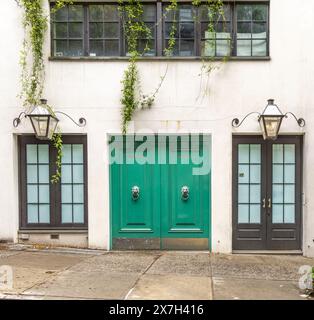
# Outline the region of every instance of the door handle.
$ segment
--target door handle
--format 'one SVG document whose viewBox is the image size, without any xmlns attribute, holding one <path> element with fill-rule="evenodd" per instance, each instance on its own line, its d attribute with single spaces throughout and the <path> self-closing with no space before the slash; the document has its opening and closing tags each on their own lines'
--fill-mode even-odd
<svg viewBox="0 0 314 320">
<path fill-rule="evenodd" d="M 270 209 L 272 206 L 271 198 L 269 198 L 268 201 L 268 208 Z"/>
<path fill-rule="evenodd" d="M 266 208 L 266 200 L 267 199 L 263 198 L 262 203 L 262 207 L 265 208 Z"/>
</svg>

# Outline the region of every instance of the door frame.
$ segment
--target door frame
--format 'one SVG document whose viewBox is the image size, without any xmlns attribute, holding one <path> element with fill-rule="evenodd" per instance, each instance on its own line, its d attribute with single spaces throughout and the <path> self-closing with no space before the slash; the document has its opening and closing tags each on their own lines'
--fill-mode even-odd
<svg viewBox="0 0 314 320">
<path fill-rule="evenodd" d="M 261 208 L 261 223 L 263 228 L 262 233 L 265 237 L 265 243 L 266 248 L 257 246 L 250 248 L 235 248 L 236 232 L 238 227 L 237 218 L 237 203 L 238 197 L 237 184 L 238 170 L 237 147 L 239 140 L 244 143 L 256 143 L 258 138 L 263 139 L 261 135 L 256 135 L 234 134 L 232 137 L 232 250 L 255 251 L 271 251 L 280 250 L 288 251 L 303 250 L 303 207 L 302 203 L 303 189 L 303 156 L 304 134 L 300 135 L 280 135 L 278 138 L 278 144 L 291 142 L 295 143 L 297 138 L 296 163 L 300 163 L 296 168 L 296 174 L 299 174 L 299 178 L 296 182 L 296 195 L 295 204 L 300 212 L 300 214 L 296 216 L 296 224 L 298 227 L 297 233 L 298 249 L 285 249 L 284 246 L 275 249 L 271 248 L 271 238 L 266 236 L 270 231 L 271 223 L 269 223 L 270 217 L 268 213 L 268 208 Z M 272 197 L 272 189 L 271 187 L 272 181 L 266 177 L 271 177 L 272 173 L 272 166 L 267 165 L 271 159 L 271 144 L 266 141 L 262 143 L 261 156 L 262 173 L 261 182 L 262 186 L 261 193 L 261 199 L 265 194 L 266 200 Z M 244 225 L 250 227 L 249 223 Z M 252 226 L 254 229 L 254 223 Z"/>
<path fill-rule="evenodd" d="M 191 132 L 182 132 L 178 133 L 174 132 L 160 132 L 156 133 L 148 132 L 131 132 L 124 135 L 116 131 L 106 132 L 106 140 L 108 155 L 107 159 L 108 163 L 107 169 L 108 175 L 108 188 L 109 212 L 109 219 L 108 230 L 109 242 L 109 250 L 113 250 L 113 233 L 112 229 L 113 217 L 113 209 L 112 202 L 113 204 L 112 183 L 112 173 L 110 161 L 110 156 L 109 151 L 110 149 L 109 144 L 111 139 L 115 136 L 124 137 L 132 135 L 147 136 L 152 135 L 156 137 L 161 136 L 167 136 L 165 137 L 174 136 L 199 135 L 209 137 L 210 144 L 210 148 L 208 149 L 209 155 L 209 163 L 210 167 L 209 180 L 209 189 L 210 191 L 208 199 L 209 199 L 209 214 L 208 237 L 208 248 L 209 252 L 212 252 L 212 240 L 213 236 L 212 223 L 212 216 L 213 218 L 212 209 L 212 193 L 213 187 L 212 174 L 213 166 L 212 168 L 213 140 L 212 133 L 208 132 L 197 132 L 199 133 Z"/>
</svg>

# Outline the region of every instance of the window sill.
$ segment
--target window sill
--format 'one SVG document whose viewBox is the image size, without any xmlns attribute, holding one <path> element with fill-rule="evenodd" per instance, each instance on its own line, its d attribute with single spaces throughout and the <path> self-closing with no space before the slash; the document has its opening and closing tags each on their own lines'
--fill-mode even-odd
<svg viewBox="0 0 314 320">
<path fill-rule="evenodd" d="M 51 234 L 55 233 L 62 234 L 77 234 L 88 233 L 88 229 L 70 229 L 72 228 L 64 229 L 55 229 L 57 228 L 51 229 L 47 229 L 49 228 L 43 229 L 25 229 L 21 228 L 18 230 L 18 234 Z"/>
<path fill-rule="evenodd" d="M 128 61 L 130 57 L 53 57 L 49 57 L 49 61 L 53 61 L 76 62 L 81 62 L 86 61 L 97 62 L 102 61 L 100 62 L 110 61 L 108 62 L 121 61 Z M 141 61 L 190 61 L 188 62 L 195 61 L 201 61 L 206 60 L 206 58 L 200 57 L 139 57 L 138 60 Z M 229 57 L 227 61 L 271 61 L 271 56 L 259 57 L 237 57 Z M 225 58 L 221 57 L 216 57 L 212 60 L 217 61 L 221 61 Z"/>
</svg>

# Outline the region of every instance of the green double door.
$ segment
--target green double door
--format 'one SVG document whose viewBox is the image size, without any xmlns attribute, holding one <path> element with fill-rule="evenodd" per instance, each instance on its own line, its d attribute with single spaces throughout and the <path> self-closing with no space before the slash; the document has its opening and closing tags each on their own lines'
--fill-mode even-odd
<svg viewBox="0 0 314 320">
<path fill-rule="evenodd" d="M 121 137 L 115 137 L 111 149 L 110 181 L 111 187 L 111 249 L 118 249 L 199 249 L 210 249 L 210 193 L 210 137 L 204 136 L 151 136 L 137 137 L 135 142 L 133 136 Z"/>
</svg>

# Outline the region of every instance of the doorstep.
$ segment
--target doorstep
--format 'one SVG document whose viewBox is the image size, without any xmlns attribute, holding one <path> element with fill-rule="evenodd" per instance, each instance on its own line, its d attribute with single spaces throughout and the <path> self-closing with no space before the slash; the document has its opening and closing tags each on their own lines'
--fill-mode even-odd
<svg viewBox="0 0 314 320">
<path fill-rule="evenodd" d="M 270 255 L 303 255 L 303 251 L 301 250 L 233 250 L 232 253 L 235 254 L 252 254 Z"/>
</svg>

